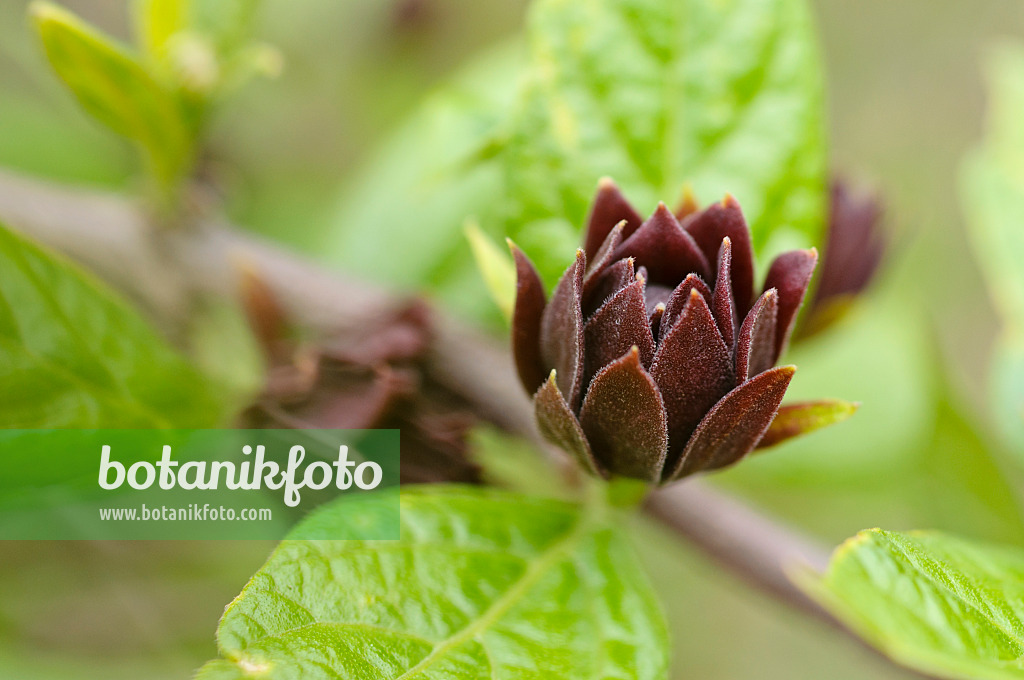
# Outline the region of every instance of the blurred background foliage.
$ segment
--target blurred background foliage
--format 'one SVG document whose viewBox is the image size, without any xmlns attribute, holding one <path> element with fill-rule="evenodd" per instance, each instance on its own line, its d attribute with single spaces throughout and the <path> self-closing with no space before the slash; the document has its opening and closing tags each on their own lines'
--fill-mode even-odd
<svg viewBox="0 0 1024 680">
<path fill-rule="evenodd" d="M 1000 356 L 1019 356 L 1020 323 L 1000 307 L 1000 318 L 971 251 L 958 182 L 962 160 L 982 137 L 987 103 L 982 64 L 989 63 L 992 83 L 1024 84 L 1024 69 L 1014 55 L 988 58 L 995 39 L 1024 35 L 1024 13 L 1013 0 L 980 0 L 972 3 L 815 0 L 825 60 L 830 168 L 881 191 L 892 246 L 882 272 L 867 297 L 835 328 L 800 344 L 789 353 L 800 368 L 790 398 L 839 397 L 864 403 L 854 420 L 756 457 L 714 482 L 833 544 L 865 527 L 936 528 L 980 538 L 1022 543 L 1021 464 L 1024 438 L 1005 436 L 988 377 L 1010 375 L 994 361 L 994 338 L 1001 332 Z M 522 49 L 514 41 L 523 21 L 524 1 L 456 2 L 455 0 L 266 0 L 256 35 L 279 48 L 286 62 L 282 76 L 254 82 L 231 97 L 211 122 L 208 171 L 231 220 L 297 250 L 338 262 L 352 254 L 339 251 L 375 224 L 343 224 L 381 145 L 420 102 L 481 51 L 506 45 L 468 77 L 503 85 L 507 71 L 495 71 Z M 262 562 L 270 545 L 247 543 L 154 545 L 141 553 L 114 545 L 6 544 L 0 559 L 0 667 L 19 678 L 186 678 L 214 649 L 213 630 L 224 603 Z M 641 543 L 663 594 L 675 637 L 673 653 L 678 678 L 899 678 L 899 675 L 847 642 L 745 588 L 654 527 L 643 526 Z M 137 193 L 140 169 L 130 147 L 89 120 L 50 72 L 26 22 L 26 3 L 10 0 L 0 4 L 0 166 L 54 180 Z M 117 37 L 129 35 L 126 4 L 119 0 L 69 0 L 65 5 Z M 1011 137 L 993 116 L 988 149 Z M 464 94 L 472 109 L 480 99 L 501 103 L 502 92 Z M 978 231 L 974 253 L 996 244 Z M 472 271 L 457 279 L 458 286 L 480 286 Z M 1004 107 L 1014 106 L 1012 85 L 1001 88 Z M 984 207 L 967 200 L 973 226 Z M 444 128 L 426 143 L 447 144 Z"/>
</svg>

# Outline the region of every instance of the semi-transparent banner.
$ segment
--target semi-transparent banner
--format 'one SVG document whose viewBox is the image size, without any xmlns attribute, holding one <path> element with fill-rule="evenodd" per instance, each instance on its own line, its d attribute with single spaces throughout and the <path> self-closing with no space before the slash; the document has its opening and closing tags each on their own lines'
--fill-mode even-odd
<svg viewBox="0 0 1024 680">
<path fill-rule="evenodd" d="M 249 539 L 279 539 L 311 510 L 343 495 L 360 494 L 366 502 L 353 504 L 352 518 L 327 538 L 373 540 L 399 538 L 398 494 L 383 491 L 399 484 L 399 430 L 77 430 L 0 430 L 0 540 Z M 358 507 L 373 508 L 373 512 L 359 513 Z"/>
</svg>

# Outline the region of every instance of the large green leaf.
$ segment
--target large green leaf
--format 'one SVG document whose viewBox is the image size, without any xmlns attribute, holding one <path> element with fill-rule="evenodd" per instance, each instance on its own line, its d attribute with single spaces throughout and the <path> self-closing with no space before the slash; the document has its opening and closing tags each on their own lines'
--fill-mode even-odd
<svg viewBox="0 0 1024 680">
<path fill-rule="evenodd" d="M 33 4 L 33 18 L 48 58 L 54 69 L 76 97 L 85 110 L 114 131 L 138 143 L 145 151 L 155 177 L 165 186 L 173 184 L 187 168 L 193 152 L 193 141 L 181 103 L 175 94 L 154 79 L 135 54 L 99 33 L 70 13 L 53 4 L 39 1 Z"/>
<path fill-rule="evenodd" d="M 822 74 L 806 0 L 588 0 L 536 0 L 528 22 L 529 56 L 490 55 L 429 101 L 347 193 L 339 217 L 339 240 L 329 249 L 339 261 L 400 285 L 431 284 L 451 301 L 480 300 L 482 292 L 458 233 L 468 215 L 494 236 L 509 235 L 528 250 L 549 282 L 562 272 L 576 247 L 588 204 L 602 175 L 614 176 L 643 211 L 653 210 L 656 200 L 676 201 L 687 182 L 707 204 L 730 192 L 744 205 L 762 254 L 791 244 L 816 245 L 822 224 L 824 189 Z"/>
<path fill-rule="evenodd" d="M 277 549 L 226 611 L 217 635 L 223 659 L 211 662 L 198 674 L 201 680 L 260 677 L 276 680 L 336 678 L 386 679 L 439 678 L 560 678 L 611 678 L 643 680 L 667 677 L 667 633 L 653 594 L 620 529 L 601 512 L 589 513 L 574 504 L 491 490 L 454 487 L 421 487 L 401 493 L 401 542 L 377 542 L 299 539 L 344 538 L 346 525 L 356 519 L 372 521 L 374 506 L 370 500 L 342 501 L 316 513 Z"/>
<path fill-rule="evenodd" d="M 826 573 L 822 577 L 803 575 L 799 580 L 811 595 L 859 634 L 897 661 L 939 677 L 1001 680 L 1024 677 L 1024 550 L 976 543 L 941 534 L 920 532 L 908 534 L 877 530 L 864 531 L 838 549 Z"/>
<path fill-rule="evenodd" d="M 133 309 L 72 264 L 0 226 L 0 404 L 0 428 L 47 428 L 210 427 L 224 424 L 225 408 L 213 387 L 164 342 Z"/>
<path fill-rule="evenodd" d="M 484 228 L 492 227 L 504 198 L 501 169 L 488 146 L 515 100 L 516 86 L 524 58 L 520 44 L 499 47 L 466 68 L 443 90 L 429 97 L 347 188 L 343 196 L 333 243 L 327 245 L 329 256 L 357 272 L 403 287 L 415 287 L 430 282 L 443 291 L 448 300 L 485 310 L 492 305 L 475 270 L 471 251 L 462 234 L 468 216 L 479 217 Z"/>
<path fill-rule="evenodd" d="M 816 244 L 822 224 L 824 166 L 821 62 L 805 0 L 590 0 L 537 0 L 531 13 L 529 31 L 533 61 L 525 101 L 515 123 L 507 152 L 508 193 L 512 200 L 511 224 L 528 224 L 537 219 L 564 218 L 571 227 L 581 226 L 600 175 L 612 175 L 644 212 L 653 209 L 657 200 L 676 201 L 684 183 L 690 183 L 699 199 L 710 203 L 730 192 L 739 199 L 751 223 L 756 247 L 763 251 L 768 242 Z M 563 252 L 559 272 L 567 260 Z"/>
</svg>

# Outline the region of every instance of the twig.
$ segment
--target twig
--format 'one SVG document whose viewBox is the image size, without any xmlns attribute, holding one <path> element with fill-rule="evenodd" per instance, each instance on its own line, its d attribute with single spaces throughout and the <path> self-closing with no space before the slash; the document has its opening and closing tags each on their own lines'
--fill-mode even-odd
<svg viewBox="0 0 1024 680">
<path fill-rule="evenodd" d="M 120 197 L 59 187 L 0 171 L 0 221 L 80 261 L 141 305 L 163 328 L 174 329 L 186 319 L 197 295 L 235 296 L 240 263 L 255 269 L 296 321 L 311 330 L 328 334 L 356 326 L 397 309 L 405 302 L 399 295 L 326 269 L 222 223 L 207 220 L 186 231 L 153 231 L 140 207 Z M 832 617 L 805 596 L 787 578 L 784 569 L 797 561 L 822 569 L 827 562 L 827 553 L 813 542 L 696 480 L 654 493 L 645 505 L 648 513 L 747 582 L 795 608 L 845 631 Z M 512 431 L 536 437 L 531 410 L 518 384 L 508 351 L 454 318 L 436 314 L 435 337 L 428 367 L 431 377 L 464 397 L 492 422 Z"/>
<path fill-rule="evenodd" d="M 828 564 L 828 553 L 820 546 L 741 503 L 711 489 L 705 484 L 691 480 L 659 491 L 651 495 L 645 505 L 646 511 L 676 533 L 699 547 L 715 560 L 757 587 L 796 608 L 829 623 L 836 622 L 793 584 L 786 575 L 785 569 L 800 563 L 822 571 Z"/>
</svg>

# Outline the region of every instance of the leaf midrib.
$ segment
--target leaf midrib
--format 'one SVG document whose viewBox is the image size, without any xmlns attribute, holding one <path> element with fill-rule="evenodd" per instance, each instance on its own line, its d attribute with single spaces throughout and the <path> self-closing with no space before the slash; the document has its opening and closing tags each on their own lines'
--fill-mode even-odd
<svg viewBox="0 0 1024 680">
<path fill-rule="evenodd" d="M 407 680 L 424 671 L 441 658 L 449 651 L 474 638 L 499 620 L 553 567 L 563 561 L 583 538 L 593 530 L 593 524 L 583 513 L 571 532 L 547 548 L 536 560 L 532 561 L 519 579 L 499 598 L 493 602 L 483 614 L 452 635 L 437 643 L 429 654 L 414 666 L 393 679 L 395 680 Z"/>
</svg>

